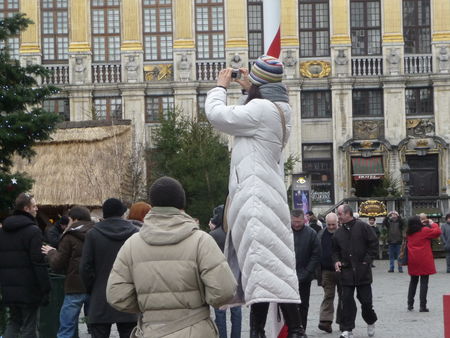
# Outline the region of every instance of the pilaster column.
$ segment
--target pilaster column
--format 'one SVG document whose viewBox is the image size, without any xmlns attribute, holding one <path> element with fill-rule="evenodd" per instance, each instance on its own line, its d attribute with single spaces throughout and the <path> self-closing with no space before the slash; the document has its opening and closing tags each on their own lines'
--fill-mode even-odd
<svg viewBox="0 0 450 338">
<path fill-rule="evenodd" d="M 290 79 L 299 78 L 299 69 L 297 60 L 299 59 L 299 40 L 298 17 L 298 0 L 283 0 L 281 7 L 281 53 L 280 57 L 285 65 L 285 78 Z"/>
<path fill-rule="evenodd" d="M 383 51 L 383 67 L 385 75 L 398 75 L 403 73 L 403 64 L 404 50 L 403 45 L 404 45 L 402 21 L 403 12 L 402 11 L 402 1 L 391 1 L 382 1 L 383 6 L 382 10 L 383 14 L 383 19 L 384 29 L 382 45 Z"/>
<path fill-rule="evenodd" d="M 331 57 L 333 61 L 332 68 L 332 76 L 349 76 L 351 73 L 351 44 L 349 19 L 350 15 L 350 4 L 349 0 L 335 0 L 330 1 L 331 17 L 331 37 L 330 41 Z"/>
<path fill-rule="evenodd" d="M 431 17 L 432 29 L 432 43 L 433 65 L 433 72 L 448 73 L 449 71 L 449 58 L 448 56 L 450 52 L 450 22 L 448 18 L 450 17 L 450 2 L 443 0 L 431 0 L 431 11 L 432 19 Z"/>
<path fill-rule="evenodd" d="M 85 86 L 77 86 L 75 90 L 69 90 L 70 115 L 70 121 L 81 121 L 92 120 L 93 117 L 92 93 L 89 87 Z"/>
<path fill-rule="evenodd" d="M 92 82 L 91 52 L 90 29 L 91 25 L 90 16 L 89 0 L 69 0 L 69 17 L 71 29 L 69 31 L 69 75 L 70 83 L 79 85 Z"/>
<path fill-rule="evenodd" d="M 122 29 L 121 44 L 121 56 L 122 78 L 122 82 L 128 82 L 132 83 L 139 82 L 143 82 L 144 78 L 143 65 L 142 21 L 141 1 L 137 0 L 122 0 L 121 7 L 122 16 L 121 25 Z"/>
<path fill-rule="evenodd" d="M 30 24 L 26 30 L 21 32 L 20 43 L 20 59 L 22 65 L 31 64 L 41 64 L 41 55 L 40 32 L 40 11 L 39 13 L 40 1 L 20 0 L 20 12 L 25 14 L 27 18 L 31 19 L 34 24 Z"/>
<path fill-rule="evenodd" d="M 174 81 L 191 81 L 195 80 L 195 65 L 196 61 L 195 46 L 195 21 L 194 16 L 195 6 L 195 2 L 191 0 L 173 0 L 173 19 L 176 23 L 173 38 L 174 73 Z"/>
<path fill-rule="evenodd" d="M 183 115 L 189 118 L 193 118 L 197 117 L 197 92 L 196 87 L 192 86 L 186 86 L 186 84 L 178 82 L 180 83 L 174 83 L 173 88 L 174 91 L 175 107 L 179 107 Z"/>
<path fill-rule="evenodd" d="M 124 115 L 124 119 L 128 119 L 132 121 L 134 132 L 133 138 L 135 143 L 135 147 L 143 147 L 145 143 L 145 91 L 141 84 L 136 84 L 132 85 L 128 85 L 122 89 L 122 100 Z"/>
<path fill-rule="evenodd" d="M 400 77 L 391 81 L 387 77 L 385 80 L 383 93 L 384 107 L 384 129 L 385 139 L 395 146 L 406 137 L 405 90 L 404 79 Z"/>
<path fill-rule="evenodd" d="M 247 4 L 241 0 L 227 0 L 225 8 L 226 30 L 226 42 L 225 46 L 226 54 L 226 62 L 228 67 L 237 68 L 248 67 L 248 44 L 247 21 Z"/>
<path fill-rule="evenodd" d="M 334 182 L 335 194 L 335 201 L 337 202 L 350 195 L 351 181 L 351 171 L 348 153 L 342 150 L 342 145 L 353 137 L 352 104 L 352 79 L 348 78 L 346 79 L 332 79 L 331 87 L 332 91 L 332 119 L 334 135 L 333 136 L 333 159 L 335 183 Z"/>
</svg>

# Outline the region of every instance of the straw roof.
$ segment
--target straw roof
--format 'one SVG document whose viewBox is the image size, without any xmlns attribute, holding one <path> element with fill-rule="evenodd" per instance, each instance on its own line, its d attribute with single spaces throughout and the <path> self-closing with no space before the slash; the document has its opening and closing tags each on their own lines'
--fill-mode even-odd
<svg viewBox="0 0 450 338">
<path fill-rule="evenodd" d="M 41 142 L 35 145 L 36 155 L 30 161 L 16 157 L 13 171 L 27 172 L 35 181 L 32 191 L 39 205 L 50 205 L 54 206 L 67 205 L 101 206 L 102 202 L 109 197 L 123 198 L 123 187 L 130 161 L 132 133 L 131 127 L 128 123 L 120 125 L 103 125 L 106 123 L 95 123 L 91 121 L 91 123 L 65 123 L 52 134 L 52 140 Z"/>
</svg>

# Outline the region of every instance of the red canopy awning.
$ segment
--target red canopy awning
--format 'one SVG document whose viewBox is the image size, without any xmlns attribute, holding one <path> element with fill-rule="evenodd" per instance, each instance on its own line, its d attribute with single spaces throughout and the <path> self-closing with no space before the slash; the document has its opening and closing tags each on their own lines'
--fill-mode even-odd
<svg viewBox="0 0 450 338">
<path fill-rule="evenodd" d="M 360 157 L 352 158 L 352 175 L 354 180 L 376 180 L 381 179 L 384 175 L 383 165 L 382 161 L 382 157 L 374 157 L 368 158 Z"/>
</svg>

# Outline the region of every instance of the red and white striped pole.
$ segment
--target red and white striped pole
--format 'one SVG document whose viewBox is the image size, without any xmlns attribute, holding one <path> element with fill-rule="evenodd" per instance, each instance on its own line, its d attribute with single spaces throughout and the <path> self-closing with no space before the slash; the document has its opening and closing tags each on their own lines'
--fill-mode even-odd
<svg viewBox="0 0 450 338">
<path fill-rule="evenodd" d="M 281 0 L 263 0 L 263 11 L 264 33 L 264 48 L 265 54 L 274 57 L 279 58 L 281 50 L 280 24 L 281 14 Z"/>
</svg>

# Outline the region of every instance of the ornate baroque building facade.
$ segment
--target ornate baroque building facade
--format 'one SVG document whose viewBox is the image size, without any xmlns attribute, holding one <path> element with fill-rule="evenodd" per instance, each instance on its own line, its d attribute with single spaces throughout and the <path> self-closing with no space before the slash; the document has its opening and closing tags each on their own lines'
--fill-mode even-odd
<svg viewBox="0 0 450 338">
<path fill-rule="evenodd" d="M 450 184 L 448 146 L 450 139 L 450 2 L 446 0 L 281 0 L 281 58 L 285 65 L 285 82 L 288 86 L 293 109 L 291 137 L 286 152 L 297 155 L 301 160 L 295 170 L 312 174 L 312 205 L 326 207 L 354 193 L 358 196 L 372 196 L 384 177 L 400 179 L 400 166 L 407 162 L 411 168 L 411 194 L 433 196 L 447 193 Z M 202 112 L 206 93 L 214 85 L 217 72 L 225 66 L 238 67 L 247 66 L 263 52 L 263 18 L 262 0 L 0 0 L 0 18 L 21 11 L 35 22 L 25 32 L 7 42 L 12 54 L 24 64 L 42 64 L 53 72 L 46 81 L 64 88 L 57 97 L 45 103 L 46 108 L 63 114 L 66 120 L 77 121 L 96 119 L 130 119 L 134 126 L 136 142 L 151 147 L 151 135 L 164 113 L 176 106 L 186 114 L 194 116 Z M 230 102 L 236 102 L 241 92 L 235 85 L 229 91 Z"/>
</svg>

